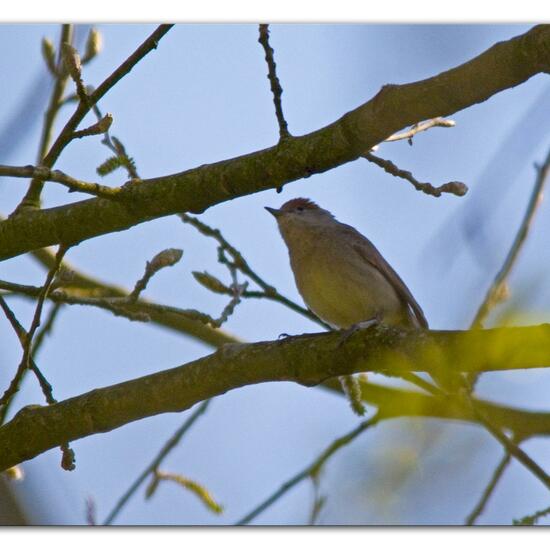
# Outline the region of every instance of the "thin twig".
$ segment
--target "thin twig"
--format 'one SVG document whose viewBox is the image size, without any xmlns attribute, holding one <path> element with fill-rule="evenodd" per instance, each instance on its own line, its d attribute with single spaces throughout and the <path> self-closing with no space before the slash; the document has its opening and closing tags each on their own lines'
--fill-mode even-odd
<svg viewBox="0 0 550 550">
<path fill-rule="evenodd" d="M 57 51 L 58 55 L 57 65 L 53 73 L 50 66 L 50 72 L 56 76 L 54 85 L 46 112 L 44 116 L 44 121 L 39 149 L 37 156 L 37 164 L 42 164 L 51 141 L 55 120 L 61 108 L 63 95 L 68 81 L 68 74 L 64 67 L 62 59 L 62 45 L 65 43 L 71 43 L 73 35 L 73 25 L 67 24 L 63 24 L 61 30 Z M 24 197 L 15 210 L 16 213 L 21 209 L 30 206 L 38 207 L 40 203 L 40 196 L 44 182 L 34 176 Z"/>
<path fill-rule="evenodd" d="M 103 525 L 110 525 L 114 521 L 125 505 L 132 496 L 149 475 L 153 474 L 158 468 L 164 459 L 179 443 L 181 439 L 197 420 L 207 409 L 212 400 L 211 399 L 203 402 L 190 417 L 186 419 L 182 425 L 164 445 L 152 462 L 145 469 L 122 496 L 118 501 L 103 523 Z"/>
<path fill-rule="evenodd" d="M 512 440 L 507 437 L 500 429 L 492 424 L 492 423 L 468 397 L 472 408 L 473 416 L 500 442 L 507 452 L 515 458 L 536 477 L 550 490 L 550 477 L 540 465 L 539 465 Z M 515 437 L 520 437 L 517 433 Z"/>
<path fill-rule="evenodd" d="M 68 188 L 70 192 L 81 192 L 104 198 L 112 198 L 120 193 L 120 187 L 113 188 L 93 182 L 88 182 L 76 179 L 59 170 L 52 170 L 46 166 L 34 166 L 30 165 L 24 166 L 12 166 L 0 165 L 0 176 L 7 176 L 19 178 L 35 178 L 43 182 L 48 181 L 59 183 Z"/>
<path fill-rule="evenodd" d="M 434 127 L 443 127 L 447 128 L 455 126 L 455 121 L 439 117 L 438 117 L 413 125 L 409 130 L 393 134 L 388 138 L 383 141 L 388 142 L 392 142 L 402 140 L 409 140 L 409 144 L 412 144 L 412 138 L 419 133 Z"/>
<path fill-rule="evenodd" d="M 30 369 L 35 375 L 48 402 L 55 402 L 52 393 L 52 388 L 39 369 L 34 360 L 34 358 L 37 354 L 43 343 L 46 335 L 51 331 L 56 318 L 62 306 L 62 303 L 56 303 L 50 310 L 46 321 L 36 335 L 33 342 L 31 358 Z M 9 308 L 0 294 L 0 305 L 16 331 L 21 340 L 25 338 L 26 333 Z M 9 413 L 10 408 L 14 401 L 12 396 L 6 403 L 0 414 L 0 426 Z M 24 370 L 19 381 L 19 387 L 23 382 L 29 370 Z"/>
<path fill-rule="evenodd" d="M 50 168 L 54 165 L 62 151 L 73 140 L 75 130 L 94 104 L 98 102 L 107 92 L 132 70 L 135 65 L 139 62 L 150 52 L 157 47 L 159 41 L 174 25 L 159 25 L 155 31 L 109 76 L 87 97 L 89 101 L 80 101 L 77 108 L 47 153 L 41 160 L 40 164 Z M 26 205 L 37 208 L 44 181 L 34 177 L 28 191 L 20 206 Z"/>
<path fill-rule="evenodd" d="M 513 520 L 513 525 L 519 526 L 524 525 L 535 525 L 539 519 L 549 514 L 550 514 L 550 507 L 545 508 L 545 509 L 538 511 L 533 514 L 523 517 L 518 520 Z"/>
<path fill-rule="evenodd" d="M 204 235 L 215 239 L 219 244 L 219 261 L 236 269 L 256 283 L 262 290 L 262 292 L 252 291 L 247 290 L 241 295 L 246 298 L 265 298 L 282 304 L 322 326 L 322 327 L 330 329 L 331 327 L 320 319 L 309 310 L 287 298 L 278 292 L 276 288 L 269 284 L 255 272 L 244 258 L 240 252 L 227 241 L 219 230 L 209 226 L 195 217 L 183 213 L 179 215 L 183 222 L 191 225 Z M 232 260 L 228 260 L 224 253 L 227 252 L 232 258 Z"/>
<path fill-rule="evenodd" d="M 480 499 L 472 511 L 467 517 L 465 521 L 465 525 L 474 525 L 477 520 L 484 510 L 487 503 L 490 497 L 493 493 L 506 468 L 509 464 L 511 460 L 511 455 L 507 452 L 506 452 L 494 471 L 488 484 L 482 494 Z"/>
<path fill-rule="evenodd" d="M 320 485 L 318 477 L 313 477 L 312 482 L 314 491 L 312 507 L 311 510 L 308 523 L 310 525 L 314 525 L 317 523 L 320 514 L 326 503 L 327 497 L 320 494 Z"/>
<path fill-rule="evenodd" d="M 40 349 L 46 337 L 52 330 L 58 315 L 62 307 L 62 303 L 55 303 L 51 308 L 46 319 L 46 321 L 42 324 L 41 328 L 37 333 L 33 343 L 32 350 L 32 356 L 35 357 Z"/>
<path fill-rule="evenodd" d="M 41 163 L 48 149 L 51 140 L 54 123 L 61 106 L 61 102 L 68 79 L 68 73 L 64 69 L 62 59 L 62 44 L 72 42 L 74 25 L 68 24 L 62 24 L 61 31 L 57 50 L 58 58 L 55 73 L 57 75 L 47 109 L 45 115 L 41 139 L 37 156 L 37 163 Z"/>
<path fill-rule="evenodd" d="M 114 136 L 111 136 L 108 129 L 104 132 L 104 136 L 101 142 L 115 154 L 117 159 L 121 159 L 121 164 L 126 170 L 130 179 L 136 180 L 140 178 L 133 158 L 128 155 L 124 146 L 120 140 Z M 97 104 L 94 104 L 92 108 L 94 113 L 99 121 L 104 118 L 102 113 Z"/>
<path fill-rule="evenodd" d="M 25 331 L 2 298 L 0 304 L 13 327 L 19 339 L 23 349 L 23 356 L 14 377 L 0 399 L 0 425 L 4 422 L 8 403 L 18 391 L 25 371 L 32 370 L 38 378 L 41 388 L 49 405 L 56 402 L 52 394 L 52 388 L 40 371 L 32 358 L 32 350 L 33 338 L 36 331 L 40 324 L 42 309 L 54 278 L 58 270 L 64 255 L 66 253 L 67 247 L 60 245 L 57 252 L 55 262 L 47 274 L 46 280 L 38 295 L 37 303 L 29 331 Z"/>
<path fill-rule="evenodd" d="M 477 311 L 475 316 L 471 324 L 471 328 L 480 328 L 492 308 L 499 301 L 498 298 L 500 291 L 516 262 L 520 252 L 528 236 L 536 210 L 541 202 L 544 187 L 550 173 L 550 151 L 549 151 L 543 165 L 537 169 L 537 175 L 533 189 L 522 220 L 515 237 L 502 266 L 493 281 Z"/>
<path fill-rule="evenodd" d="M 505 298 L 506 281 L 510 274 L 518 258 L 522 248 L 528 236 L 537 208 L 542 200 L 544 188 L 550 172 L 550 149 L 542 166 L 538 167 L 536 180 L 526 209 L 518 230 L 502 266 L 494 279 L 476 313 L 470 325 L 470 329 L 475 328 L 482 328 L 483 324 L 493 307 L 494 307 Z M 468 383 L 471 391 L 473 391 L 480 375 L 476 373 L 467 375 Z"/>
<path fill-rule="evenodd" d="M 31 370 L 37 378 L 47 402 L 51 404 L 56 402 L 52 394 L 52 388 L 39 369 L 31 356 L 28 369 L 24 367 L 25 363 L 21 361 L 14 377 L 0 399 L 0 426 L 4 423 L 9 407 L 15 394 L 19 388 L 27 370 Z M 22 347 L 24 347 L 28 338 L 28 334 L 19 322 L 14 314 L 0 294 L 0 305 L 17 335 Z"/>
<path fill-rule="evenodd" d="M 414 186 L 416 190 L 421 191 L 432 196 L 438 197 L 445 193 L 449 193 L 458 196 L 463 196 L 468 192 L 468 187 L 464 183 L 457 181 L 449 182 L 436 187 L 429 183 L 418 182 L 414 177 L 410 171 L 403 170 L 399 168 L 391 161 L 378 157 L 370 152 L 366 152 L 360 156 L 382 168 L 388 173 L 394 176 L 407 180 Z"/>
<path fill-rule="evenodd" d="M 276 64 L 273 55 L 274 52 L 269 43 L 269 25 L 265 24 L 259 24 L 259 37 L 258 41 L 262 46 L 265 53 L 265 57 L 268 67 L 268 79 L 270 83 L 276 115 L 279 127 L 280 141 L 290 137 L 288 126 L 283 114 L 281 98 L 283 91 L 276 73 Z"/>
<path fill-rule="evenodd" d="M 52 405 L 58 402 L 53 395 L 53 390 L 51 385 L 44 376 L 36 364 L 32 355 L 35 351 L 33 346 L 26 361 L 23 359 L 20 363 L 15 375 L 7 389 L 0 400 L 0 427 L 4 422 L 6 417 L 14 396 L 19 389 L 26 372 L 30 370 L 35 374 L 47 403 Z M 0 306 L 4 311 L 13 328 L 17 335 L 24 350 L 31 349 L 32 343 L 32 339 L 19 322 L 0 294 Z M 61 467 L 66 470 L 73 470 L 75 467 L 75 457 L 74 452 L 70 447 L 67 441 L 60 446 L 62 453 Z"/>
<path fill-rule="evenodd" d="M 354 429 L 348 433 L 332 442 L 321 454 L 318 458 L 314 460 L 311 464 L 287 481 L 275 492 L 236 523 L 236 525 L 245 525 L 249 523 L 256 517 L 264 511 L 292 488 L 305 479 L 309 477 L 316 477 L 321 469 L 334 453 L 351 442 L 366 430 L 376 425 L 384 417 L 379 410 L 375 416 L 361 423 Z"/>
</svg>

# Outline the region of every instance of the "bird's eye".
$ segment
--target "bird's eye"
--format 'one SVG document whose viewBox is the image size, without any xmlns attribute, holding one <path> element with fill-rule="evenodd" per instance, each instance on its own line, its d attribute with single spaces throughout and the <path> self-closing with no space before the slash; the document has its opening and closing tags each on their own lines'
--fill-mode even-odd
<svg viewBox="0 0 550 550">
<path fill-rule="evenodd" d="M 302 212 L 304 211 L 304 208 L 302 207 L 297 207 L 297 211 Z"/>
</svg>

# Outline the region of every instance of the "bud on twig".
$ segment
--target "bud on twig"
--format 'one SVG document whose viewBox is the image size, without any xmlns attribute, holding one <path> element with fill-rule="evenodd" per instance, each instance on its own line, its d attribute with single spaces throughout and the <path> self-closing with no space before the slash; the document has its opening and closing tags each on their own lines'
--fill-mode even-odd
<svg viewBox="0 0 550 550">
<path fill-rule="evenodd" d="M 73 132 L 73 139 L 80 138 L 87 136 L 102 134 L 108 131 L 113 121 L 113 116 L 108 112 L 101 120 L 87 128 L 83 130 Z"/>
<path fill-rule="evenodd" d="M 68 43 L 64 42 L 62 45 L 62 55 L 65 68 L 73 80 L 75 82 L 78 96 L 82 102 L 87 103 L 88 97 L 81 75 L 82 63 L 78 51 Z"/>
<path fill-rule="evenodd" d="M 101 51 L 102 47 L 102 37 L 100 32 L 96 28 L 92 28 L 89 33 L 86 44 L 84 58 L 83 56 L 82 63 L 84 64 L 90 61 Z"/>
<path fill-rule="evenodd" d="M 62 53 L 64 65 L 67 71 L 73 80 L 77 82 L 81 81 L 81 61 L 80 56 L 77 50 L 67 42 L 62 43 Z"/>
<path fill-rule="evenodd" d="M 180 249 L 170 248 L 162 251 L 155 256 L 148 264 L 147 271 L 153 274 L 163 268 L 172 266 L 179 262 L 184 252 Z"/>
<path fill-rule="evenodd" d="M 206 272 L 201 272 L 194 271 L 192 274 L 196 281 L 204 287 L 210 290 L 215 293 L 222 294 L 230 294 L 233 292 L 218 279 L 212 275 Z"/>
<path fill-rule="evenodd" d="M 51 74 L 55 76 L 57 75 L 57 71 L 56 67 L 55 58 L 56 53 L 54 44 L 51 40 L 47 38 L 42 38 L 42 54 L 48 68 Z"/>
<path fill-rule="evenodd" d="M 128 299 L 131 302 L 135 302 L 141 293 L 146 287 L 150 279 L 161 269 L 172 266 L 179 262 L 183 254 L 182 249 L 169 248 L 171 249 L 166 249 L 157 254 L 152 260 L 147 262 L 145 272 L 143 276 L 136 284 Z"/>
</svg>

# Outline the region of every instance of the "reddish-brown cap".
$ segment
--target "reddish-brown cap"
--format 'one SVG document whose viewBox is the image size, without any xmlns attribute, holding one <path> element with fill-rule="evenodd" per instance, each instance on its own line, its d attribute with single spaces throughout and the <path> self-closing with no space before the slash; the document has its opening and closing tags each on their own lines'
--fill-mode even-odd
<svg viewBox="0 0 550 550">
<path fill-rule="evenodd" d="M 320 208 L 318 205 L 309 199 L 305 198 L 296 198 L 288 201 L 279 209 L 283 212 L 290 212 L 295 210 L 299 208 L 306 210 L 319 210 Z"/>
</svg>

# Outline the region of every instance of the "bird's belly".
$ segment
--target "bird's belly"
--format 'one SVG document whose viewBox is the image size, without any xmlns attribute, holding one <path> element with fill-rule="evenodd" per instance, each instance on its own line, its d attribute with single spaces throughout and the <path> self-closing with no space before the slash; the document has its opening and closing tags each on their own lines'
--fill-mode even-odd
<svg viewBox="0 0 550 550">
<path fill-rule="evenodd" d="M 346 328 L 363 321 L 379 316 L 388 324 L 400 324 L 404 314 L 404 308 L 393 288 L 379 271 L 368 264 L 364 264 L 358 269 L 357 265 L 342 265 L 336 266 L 321 259 L 314 258 L 305 265 L 305 269 L 294 270 L 298 289 L 307 305 L 315 314 L 335 328 Z"/>
</svg>

